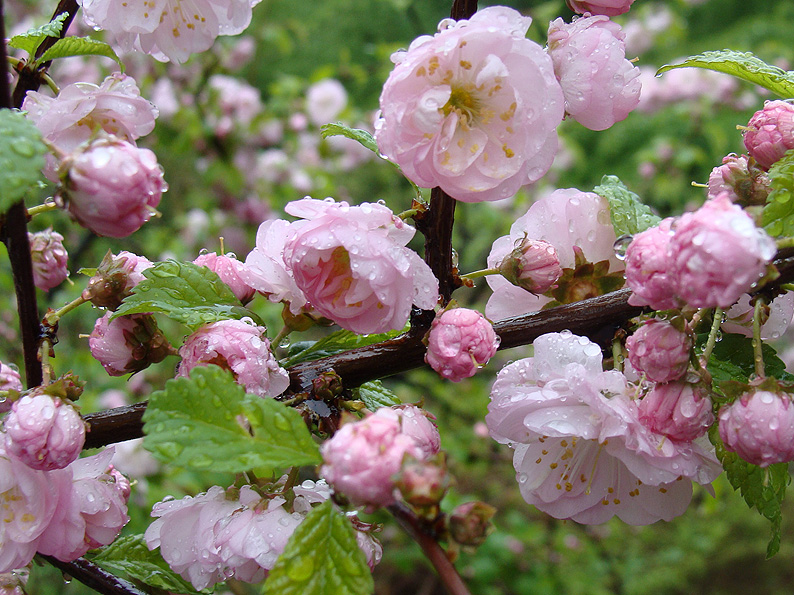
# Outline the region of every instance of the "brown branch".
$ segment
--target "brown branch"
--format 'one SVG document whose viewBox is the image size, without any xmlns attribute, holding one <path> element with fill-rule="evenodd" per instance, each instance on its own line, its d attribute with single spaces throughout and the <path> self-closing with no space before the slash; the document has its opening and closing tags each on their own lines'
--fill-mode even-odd
<svg viewBox="0 0 794 595">
<path fill-rule="evenodd" d="M 96 448 L 141 437 L 143 425 L 142 418 L 148 402 L 141 402 L 133 405 L 116 408 L 86 415 L 82 418 L 89 424 L 89 430 L 87 434 L 84 448 Z"/>
<path fill-rule="evenodd" d="M 131 583 L 112 574 L 83 558 L 70 562 L 63 562 L 51 556 L 37 554 L 37 556 L 59 569 L 65 574 L 79 581 L 102 595 L 148 595 Z"/>
</svg>

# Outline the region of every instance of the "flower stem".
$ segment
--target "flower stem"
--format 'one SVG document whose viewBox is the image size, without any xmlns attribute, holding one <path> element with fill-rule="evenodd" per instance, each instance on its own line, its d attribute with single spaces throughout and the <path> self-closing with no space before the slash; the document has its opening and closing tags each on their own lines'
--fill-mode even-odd
<svg viewBox="0 0 794 595">
<path fill-rule="evenodd" d="M 292 331 L 293 330 L 286 325 L 282 327 L 282 328 L 270 344 L 276 348 L 278 348 L 283 341 L 283 340 L 287 338 Z"/>
<path fill-rule="evenodd" d="M 398 218 L 404 221 L 405 220 L 413 217 L 420 211 L 417 209 L 409 209 L 407 210 L 402 212 L 397 215 Z"/>
<path fill-rule="evenodd" d="M 712 352 L 716 343 L 722 319 L 723 310 L 718 307 L 713 310 L 713 317 L 712 324 L 703 354 L 704 367 L 706 366 Z"/>
<path fill-rule="evenodd" d="M 615 338 L 612 342 L 613 368 L 615 371 L 622 372 L 623 370 L 623 355 L 622 342 L 619 338 Z"/>
<path fill-rule="evenodd" d="M 45 323 L 50 326 L 55 326 L 65 314 L 73 310 L 84 303 L 89 301 L 81 296 L 79 297 L 57 310 L 48 312 L 45 316 Z"/>
<path fill-rule="evenodd" d="M 761 324 L 760 319 L 764 301 L 760 295 L 756 296 L 753 317 L 753 335 L 752 342 L 754 355 L 755 373 L 760 378 L 765 377 L 765 370 L 762 350 L 761 331 Z"/>
<path fill-rule="evenodd" d="M 461 275 L 461 279 L 472 279 L 488 275 L 492 275 L 501 274 L 497 268 L 487 268 L 489 269 L 484 269 Z"/>
<path fill-rule="evenodd" d="M 27 214 L 29 218 L 31 218 L 39 214 L 57 209 L 58 207 L 55 202 L 47 202 L 27 209 Z"/>
<path fill-rule="evenodd" d="M 788 248 L 794 247 L 794 237 L 785 237 L 781 238 L 776 238 L 776 246 L 778 250 Z"/>
</svg>

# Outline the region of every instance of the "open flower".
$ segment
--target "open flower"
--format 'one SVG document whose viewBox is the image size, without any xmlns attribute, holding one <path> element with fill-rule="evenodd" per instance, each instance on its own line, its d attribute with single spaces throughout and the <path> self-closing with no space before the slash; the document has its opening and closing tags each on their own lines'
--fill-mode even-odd
<svg viewBox="0 0 794 595">
<path fill-rule="evenodd" d="M 512 196 L 521 186 L 538 180 L 550 167 L 557 149 L 556 129 L 563 117 L 563 97 L 549 57 L 539 45 L 524 37 L 532 20 L 507 7 L 488 7 L 467 20 L 455 21 L 448 19 L 441 21 L 437 35 L 419 37 L 405 50 L 392 55 L 395 67 L 384 86 L 380 101 L 380 117 L 375 126 L 378 145 L 382 153 L 400 166 L 408 177 L 420 186 L 441 188 L 456 199 L 467 202 L 494 201 Z"/>
</svg>

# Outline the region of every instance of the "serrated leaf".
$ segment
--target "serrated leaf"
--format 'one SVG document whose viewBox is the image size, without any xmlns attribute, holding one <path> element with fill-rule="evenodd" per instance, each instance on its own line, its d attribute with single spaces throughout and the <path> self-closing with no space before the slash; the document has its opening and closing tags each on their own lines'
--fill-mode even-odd
<svg viewBox="0 0 794 595">
<path fill-rule="evenodd" d="M 794 150 L 790 150 L 784 156 L 771 167 L 768 173 L 771 184 L 771 190 L 762 214 L 762 224 L 767 232 L 774 237 L 794 235 Z"/>
<path fill-rule="evenodd" d="M 650 207 L 642 203 L 638 196 L 632 192 L 615 176 L 605 175 L 602 179 L 600 185 L 594 188 L 595 193 L 607 199 L 609 203 L 611 220 L 617 237 L 639 233 L 658 224 L 661 219 L 651 211 Z"/>
<path fill-rule="evenodd" d="M 302 351 L 289 358 L 283 365 L 287 367 L 321 358 L 338 353 L 384 341 L 394 338 L 405 332 L 410 327 L 406 326 L 401 330 L 378 334 L 366 335 L 359 335 L 347 330 L 337 331 L 321 339 Z"/>
<path fill-rule="evenodd" d="M 353 391 L 353 399 L 362 401 L 370 411 L 374 411 L 382 407 L 389 407 L 403 404 L 394 392 L 384 387 L 380 381 L 371 381 L 363 384 Z"/>
<path fill-rule="evenodd" d="M 656 72 L 657 76 L 669 70 L 687 67 L 693 67 L 711 70 L 728 74 L 743 80 L 763 87 L 783 98 L 789 98 L 794 97 L 794 73 L 785 71 L 775 66 L 768 64 L 749 52 L 740 52 L 728 49 L 720 51 L 709 51 L 686 58 L 682 63 L 664 65 Z"/>
<path fill-rule="evenodd" d="M 746 383 L 751 375 L 755 373 L 754 353 L 751 338 L 741 335 L 730 333 L 724 333 L 713 349 L 707 368 L 715 383 L 732 380 Z M 764 342 L 762 349 L 766 374 L 773 377 L 781 377 L 785 371 L 785 363 L 778 357 L 774 348 Z"/>
<path fill-rule="evenodd" d="M 37 48 L 46 37 L 59 37 L 62 29 L 64 21 L 68 18 L 68 13 L 63 12 L 50 21 L 39 27 L 31 29 L 25 33 L 14 36 L 9 40 L 8 44 L 12 47 L 26 51 L 30 56 L 34 55 Z"/>
<path fill-rule="evenodd" d="M 36 187 L 42 176 L 41 170 L 45 165 L 45 155 L 47 151 L 38 128 L 20 112 L 16 110 L 2 109 L 0 113 L 0 169 L 0 212 L 6 211 L 11 205 L 24 198 L 29 191 Z"/>
<path fill-rule="evenodd" d="M 355 532 L 349 520 L 329 500 L 312 510 L 294 532 L 265 582 L 263 592 L 267 595 L 365 595 L 374 591 L 374 583 L 364 555 L 356 543 Z"/>
<path fill-rule="evenodd" d="M 193 368 L 189 378 L 179 378 L 168 380 L 165 389 L 152 394 L 144 416 L 144 446 L 159 459 L 178 466 L 202 470 L 241 472 L 252 469 L 278 470 L 293 466 L 314 465 L 321 463 L 319 450 L 299 413 L 272 399 L 245 393 L 244 389 L 234 381 L 231 373 L 215 365 Z M 250 430 L 240 424 L 243 418 L 248 420 Z"/>
<path fill-rule="evenodd" d="M 188 582 L 172 571 L 160 554 L 158 549 L 150 551 L 146 545 L 143 535 L 122 536 L 110 545 L 103 548 L 97 553 L 90 556 L 91 560 L 98 565 L 112 572 L 121 572 L 136 580 L 153 587 L 176 593 L 197 593 L 196 589 Z M 203 593 L 211 593 L 210 588 L 198 592 Z"/>
<path fill-rule="evenodd" d="M 161 313 L 195 330 L 205 324 L 231 319 L 253 318 L 257 324 L 261 323 L 255 315 L 242 306 L 230 288 L 209 268 L 190 263 L 168 260 L 156 264 L 143 272 L 146 279 L 140 282 L 133 290 L 133 294 L 124 299 L 123 303 L 115 312 L 112 319 L 128 314 L 139 313 Z"/>
<path fill-rule="evenodd" d="M 734 489 L 738 490 L 749 507 L 755 509 L 771 522 L 772 536 L 767 548 L 767 558 L 777 554 L 780 545 L 782 512 L 781 508 L 787 486 L 790 481 L 787 462 L 771 465 L 765 469 L 742 460 L 736 453 L 728 451 L 720 439 L 716 423 L 709 432 L 709 436 L 715 447 L 715 453 L 726 472 L 726 476 Z"/>
<path fill-rule="evenodd" d="M 55 59 L 76 56 L 95 55 L 107 57 L 115 61 L 119 66 L 122 72 L 124 72 L 124 66 L 119 57 L 109 44 L 89 37 L 75 37 L 71 36 L 59 40 L 51 47 L 45 51 L 38 61 L 43 62 Z"/>
</svg>

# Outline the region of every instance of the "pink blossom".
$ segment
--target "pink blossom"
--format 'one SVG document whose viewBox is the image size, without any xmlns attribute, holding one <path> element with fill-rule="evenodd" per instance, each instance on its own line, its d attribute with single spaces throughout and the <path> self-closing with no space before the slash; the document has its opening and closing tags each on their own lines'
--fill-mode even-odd
<svg viewBox="0 0 794 595">
<path fill-rule="evenodd" d="M 308 198 L 289 203 L 284 210 L 303 219 L 290 225 L 283 253 L 283 259 L 295 282 L 317 312 L 349 330 L 362 334 L 378 333 L 404 328 L 413 304 L 427 310 L 435 307 L 438 297 L 438 282 L 425 262 L 413 251 L 405 247 L 415 233 L 414 229 L 392 214 L 388 208 L 380 204 L 365 203 L 359 206 L 351 206 L 345 202 L 323 201 Z"/>
<path fill-rule="evenodd" d="M 63 163 L 65 208 L 77 222 L 99 235 L 117 238 L 127 237 L 136 231 L 152 217 L 163 193 L 167 188 L 161 168 L 154 153 L 113 137 L 97 139 L 81 149 Z"/>
<path fill-rule="evenodd" d="M 41 232 L 27 233 L 31 249 L 34 283 L 38 288 L 47 291 L 59 285 L 68 277 L 69 273 L 67 266 L 68 254 L 63 244 L 64 236 L 50 229 Z"/>
<path fill-rule="evenodd" d="M 489 322 L 477 311 L 464 308 L 454 308 L 444 312 L 434 320 L 428 335 L 428 348 L 424 358 L 426 362 L 443 377 L 456 382 L 474 375 L 480 366 L 484 366 L 496 352 L 500 341 Z"/>
<path fill-rule="evenodd" d="M 417 442 L 410 436 L 402 431 L 400 420 L 387 408 L 381 408 L 374 414 L 369 415 L 362 420 L 343 425 L 321 448 L 324 461 L 320 474 L 333 486 L 335 491 L 343 494 L 356 506 L 366 505 L 371 508 L 388 505 L 395 501 L 393 476 L 399 471 L 405 454 L 424 460 L 424 452 Z"/>
<path fill-rule="evenodd" d="M 423 36 L 413 41 L 408 50 L 391 55 L 395 66 L 384 86 L 380 101 L 380 116 L 375 125 L 378 144 L 382 153 L 401 167 L 408 178 L 425 187 L 439 186 L 456 199 L 468 202 L 492 201 L 510 197 L 522 186 L 538 180 L 549 170 L 557 150 L 556 128 L 563 118 L 563 97 L 549 58 L 539 45 L 525 37 L 531 21 L 510 7 L 487 7 L 467 20 L 444 19 L 435 37 Z"/>
<path fill-rule="evenodd" d="M 794 317 L 794 293 L 787 292 L 778 296 L 769 305 L 762 308 L 761 329 L 761 338 L 765 340 L 775 340 L 781 338 L 791 324 Z M 725 319 L 721 326 L 722 331 L 752 337 L 752 324 L 754 308 L 749 294 L 743 294 L 739 299 L 725 314 Z"/>
<path fill-rule="evenodd" d="M 90 549 L 94 549 L 113 542 L 129 519 L 127 512 L 127 499 L 129 495 L 129 482 L 117 482 L 110 464 L 114 450 L 110 448 L 96 455 L 76 460 L 67 468 L 71 473 L 71 481 L 61 484 L 58 508 L 52 520 L 44 532 L 38 545 L 39 551 L 63 561 L 71 561 L 83 555 Z"/>
<path fill-rule="evenodd" d="M 14 391 L 21 392 L 23 388 L 19 371 L 14 367 L 0 362 L 0 391 Z M 0 415 L 11 408 L 11 401 L 6 397 L 0 397 Z"/>
<path fill-rule="evenodd" d="M 573 11 L 581 14 L 588 13 L 599 15 L 614 16 L 623 14 L 629 10 L 635 0 L 566 0 L 567 4 Z"/>
<path fill-rule="evenodd" d="M 789 394 L 772 392 L 767 390 L 756 390 L 745 393 L 732 404 L 720 409 L 719 416 L 719 434 L 727 449 L 736 453 L 747 462 L 764 467 L 777 463 L 794 461 L 794 408 Z"/>
<path fill-rule="evenodd" d="M 518 475 L 519 488 L 525 500 L 552 516 L 590 524 L 601 523 L 616 515 L 629 524 L 647 524 L 662 519 L 668 520 L 683 513 L 691 497 L 691 480 L 709 484 L 721 470 L 711 451 L 696 442 L 676 443 L 648 429 L 640 422 L 637 404 L 629 395 L 633 391 L 622 374 L 615 371 L 601 372 L 601 349 L 587 339 L 566 332 L 541 336 L 534 342 L 535 356 L 508 365 L 499 374 L 493 388 L 486 422 L 494 439 L 515 447 L 514 466 Z"/>
<path fill-rule="evenodd" d="M 402 433 L 412 438 L 422 452 L 423 458 L 431 458 L 440 451 L 440 436 L 435 421 L 435 417 L 425 410 L 413 405 L 404 405 L 395 407 L 385 407 L 377 410 L 376 414 L 383 417 L 399 420 Z"/>
<path fill-rule="evenodd" d="M 686 373 L 693 345 L 693 341 L 690 335 L 664 320 L 653 319 L 647 321 L 626 340 L 626 346 L 632 366 L 639 372 L 644 373 L 647 378 L 654 382 L 668 382 L 678 379 Z"/>
<path fill-rule="evenodd" d="M 722 192 L 728 192 L 730 200 L 743 206 L 754 205 L 764 205 L 771 189 L 771 182 L 767 173 L 745 155 L 738 156 L 732 153 L 723 158 L 722 165 L 714 168 L 709 176 L 708 185 L 708 198 L 713 198 Z"/>
<path fill-rule="evenodd" d="M 611 221 L 607 200 L 595 194 L 571 188 L 557 190 L 542 197 L 533 204 L 525 214 L 517 219 L 511 227 L 509 236 L 502 236 L 495 241 L 487 260 L 488 268 L 497 268 L 510 254 L 514 248 L 526 239 L 547 241 L 556 251 L 560 267 L 571 269 L 575 267 L 575 247 L 581 250 L 585 259 L 592 263 L 608 260 L 610 273 L 623 271 L 624 263 L 616 257 L 613 245 L 617 239 Z M 539 310 L 553 298 L 542 295 L 535 295 L 511 283 L 502 276 L 490 275 L 486 278 L 493 292 L 486 305 L 485 316 L 495 321 Z M 598 295 L 600 290 L 591 279 L 580 279 L 566 288 L 570 298 L 577 300 Z"/>
<path fill-rule="evenodd" d="M 215 272 L 221 279 L 232 290 L 235 295 L 243 304 L 247 304 L 251 300 L 255 294 L 255 290 L 243 280 L 245 265 L 239 261 L 232 255 L 218 255 L 214 252 L 199 255 L 193 262 L 194 264 L 206 267 Z"/>
<path fill-rule="evenodd" d="M 57 397 L 44 394 L 25 395 L 13 404 L 12 410 L 5 419 L 5 429 L 6 453 L 34 469 L 49 470 L 64 468 L 77 458 L 84 445 L 86 428 L 84 423 L 75 409 Z"/>
<path fill-rule="evenodd" d="M 347 105 L 348 95 L 343 85 L 337 79 L 324 79 L 308 87 L 306 94 L 306 111 L 311 122 L 316 126 L 321 126 L 335 120 Z"/>
<path fill-rule="evenodd" d="M 626 251 L 626 284 L 633 291 L 627 303 L 636 306 L 648 305 L 657 310 L 677 308 L 679 304 L 677 297 L 677 281 L 672 271 L 672 264 L 669 253 L 671 239 L 673 235 L 672 227 L 673 219 L 669 218 L 661 221 L 658 226 L 650 228 L 634 236 Z"/>
<path fill-rule="evenodd" d="M 517 240 L 513 249 L 498 266 L 500 274 L 513 284 L 535 294 L 542 294 L 558 286 L 556 284 L 563 273 L 556 250 L 552 244 L 543 240 L 533 240 L 526 238 Z"/>
<path fill-rule="evenodd" d="M 83 292 L 82 297 L 92 302 L 94 306 L 115 310 L 119 307 L 123 299 L 132 293 L 132 289 L 145 278 L 142 272 L 154 265 L 145 257 L 126 251 L 121 251 L 116 255 L 108 252 L 95 273 L 90 279 L 86 288 Z"/>
<path fill-rule="evenodd" d="M 618 24 L 613 22 L 606 16 L 591 16 L 587 15 L 567 24 L 560 18 L 550 24 L 548 35 L 548 52 L 553 62 L 555 74 L 563 90 L 566 114 L 587 128 L 594 130 L 603 130 L 624 119 L 639 103 L 641 87 L 639 78 L 640 70 L 625 58 L 625 35 Z"/>
<path fill-rule="evenodd" d="M 116 376 L 139 372 L 154 363 L 158 363 L 173 352 L 171 345 L 159 329 L 154 318 L 149 314 L 133 314 L 122 316 L 111 320 L 112 313 L 108 312 L 96 322 L 93 330 L 89 337 L 89 346 L 92 356 L 101 363 L 109 375 Z"/>
<path fill-rule="evenodd" d="M 663 434 L 674 440 L 691 441 L 703 435 L 714 421 L 709 391 L 703 386 L 680 381 L 656 384 L 639 403 L 639 419 L 649 428 L 656 433 Z"/>
<path fill-rule="evenodd" d="M 756 112 L 750 120 L 744 133 L 744 144 L 748 152 L 758 163 L 761 167 L 768 169 L 776 162 L 782 158 L 786 152 L 794 147 L 794 104 L 780 100 L 766 101 L 763 109 Z"/>
<path fill-rule="evenodd" d="M 205 325 L 188 337 L 178 353 L 182 359 L 176 377 L 187 377 L 190 371 L 197 366 L 212 364 L 218 365 L 232 372 L 237 382 L 245 387 L 248 392 L 261 396 L 277 396 L 286 390 L 290 383 L 288 373 L 278 363 L 271 351 L 270 341 L 264 336 L 266 329 L 255 325 L 249 318 L 242 320 L 225 320 Z"/>
<path fill-rule="evenodd" d="M 209 78 L 208 85 L 215 96 L 220 113 L 219 117 L 212 113 L 209 123 L 216 128 L 216 135 L 224 126 L 225 121 L 228 128 L 227 133 L 231 131 L 235 125 L 245 127 L 249 126 L 256 116 L 262 111 L 263 107 L 259 90 L 237 78 L 229 76 L 216 74 Z"/>
<path fill-rule="evenodd" d="M 656 67 L 640 67 L 640 79 L 642 90 L 637 111 L 650 114 L 670 105 L 677 105 L 682 103 L 701 104 L 705 102 L 711 105 L 717 104 L 732 105 L 736 103 L 736 93 L 739 88 L 737 79 L 727 74 L 695 68 L 684 68 L 668 71 L 661 78 L 655 77 Z"/>
<path fill-rule="evenodd" d="M 756 227 L 751 217 L 739 207 L 731 203 L 726 192 L 708 201 L 697 212 L 683 214 L 677 222 L 669 247 L 671 271 L 676 280 L 678 294 L 685 303 L 694 307 L 716 307 L 727 308 L 735 302 L 766 274 L 767 266 L 776 253 L 775 242 L 761 229 Z"/>
<path fill-rule="evenodd" d="M 250 23 L 252 15 L 252 7 L 257 4 L 257 0 L 195 0 L 189 3 L 179 0 L 153 0 L 145 4 L 128 3 L 121 0 L 82 0 L 83 14 L 86 24 L 106 30 L 124 51 L 137 50 L 150 55 L 161 61 L 185 62 L 191 54 L 208 50 L 219 35 L 237 35 L 246 29 Z"/>
</svg>

